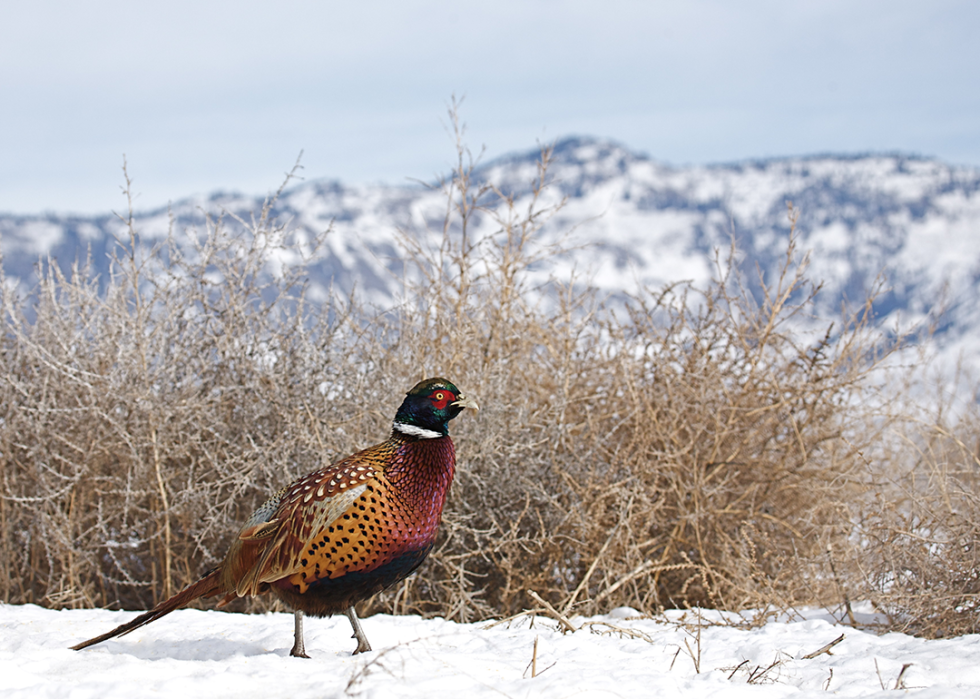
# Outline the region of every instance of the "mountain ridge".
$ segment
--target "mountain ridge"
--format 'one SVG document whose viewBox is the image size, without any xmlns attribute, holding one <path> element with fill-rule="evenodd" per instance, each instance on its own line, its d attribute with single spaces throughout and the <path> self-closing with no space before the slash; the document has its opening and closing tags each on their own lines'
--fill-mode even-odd
<svg viewBox="0 0 980 699">
<path fill-rule="evenodd" d="M 904 153 L 828 154 L 753 159 L 712 165 L 677 166 L 663 163 L 612 140 L 570 135 L 553 143 L 545 204 L 565 204 L 536 234 L 544 247 L 566 239 L 574 248 L 534 268 L 535 280 L 582 274 L 603 294 L 614 295 L 682 280 L 704 285 L 712 276 L 712 254 L 736 241 L 744 274 L 773 274 L 784 257 L 789 232 L 788 201 L 797 214 L 796 231 L 800 250 L 810 253 L 809 277 L 825 286 L 816 310 L 833 317 L 843 301 L 858 302 L 885 276 L 887 289 L 875 306 L 879 323 L 914 322 L 936 313 L 940 302 L 948 305 L 939 337 L 947 350 L 963 352 L 979 350 L 980 312 L 975 301 L 980 295 L 980 169 L 950 165 L 928 157 Z M 311 264 L 313 286 L 347 293 L 356 287 L 371 304 L 389 305 L 398 294 L 399 234 L 424 238 L 440 232 L 444 201 L 434 182 L 397 185 L 347 185 L 336 179 L 313 179 L 285 187 L 272 213 L 295 229 L 310 235 L 331 228 L 322 252 Z M 0 215 L 0 244 L 8 277 L 29 288 L 38 256 L 52 255 L 64 271 L 89 248 L 97 272 L 107 270 L 107 254 L 126 227 L 114 215 L 76 216 L 47 213 L 35 215 Z M 172 226 L 179 237 L 206 225 L 206 215 L 246 218 L 261 207 L 266 198 L 233 192 L 214 192 L 134 215 L 144 241 L 159 241 Z M 472 176 L 518 198 L 527 197 L 537 172 L 540 147 L 477 163 Z"/>
</svg>

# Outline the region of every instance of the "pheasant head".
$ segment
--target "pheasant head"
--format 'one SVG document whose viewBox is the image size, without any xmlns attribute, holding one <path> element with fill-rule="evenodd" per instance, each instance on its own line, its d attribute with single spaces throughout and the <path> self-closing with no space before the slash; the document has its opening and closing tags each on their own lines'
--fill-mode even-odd
<svg viewBox="0 0 980 699">
<path fill-rule="evenodd" d="M 430 378 L 415 385 L 407 394 L 396 414 L 393 424 L 393 431 L 423 439 L 448 436 L 448 422 L 457 416 L 466 408 L 476 411 L 479 407 L 476 401 L 463 395 L 453 383 L 443 378 Z"/>
</svg>

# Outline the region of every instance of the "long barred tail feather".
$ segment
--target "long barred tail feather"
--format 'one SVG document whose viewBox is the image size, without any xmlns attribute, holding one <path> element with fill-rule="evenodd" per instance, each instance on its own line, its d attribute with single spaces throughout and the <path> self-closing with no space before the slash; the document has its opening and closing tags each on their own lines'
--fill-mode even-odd
<svg viewBox="0 0 980 699">
<path fill-rule="evenodd" d="M 209 597 L 224 591 L 220 583 L 221 572 L 220 568 L 216 568 L 199 580 L 175 595 L 157 605 L 157 606 L 132 620 L 106 633 L 70 647 L 74 650 L 81 650 L 109 639 L 127 634 L 189 604 L 198 598 Z"/>
</svg>

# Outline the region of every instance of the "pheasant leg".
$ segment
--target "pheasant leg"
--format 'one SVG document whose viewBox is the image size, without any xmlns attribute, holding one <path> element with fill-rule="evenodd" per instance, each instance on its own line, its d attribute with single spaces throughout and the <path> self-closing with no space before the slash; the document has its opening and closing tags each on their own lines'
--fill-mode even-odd
<svg viewBox="0 0 980 699">
<path fill-rule="evenodd" d="M 303 612 L 300 610 L 294 610 L 294 645 L 289 654 L 294 657 L 309 658 L 305 651 L 305 647 L 303 635 Z"/>
<path fill-rule="evenodd" d="M 350 621 L 353 631 L 352 638 L 356 638 L 358 642 L 357 648 L 353 652 L 354 655 L 362 652 L 368 652 L 372 650 L 371 646 L 356 614 L 354 607 L 352 606 L 347 609 L 345 613 Z"/>
</svg>

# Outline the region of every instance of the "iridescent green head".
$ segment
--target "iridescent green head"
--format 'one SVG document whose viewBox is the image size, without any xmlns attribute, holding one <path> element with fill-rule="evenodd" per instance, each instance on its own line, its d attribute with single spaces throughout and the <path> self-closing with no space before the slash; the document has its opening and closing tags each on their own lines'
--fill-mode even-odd
<svg viewBox="0 0 980 699">
<path fill-rule="evenodd" d="M 479 407 L 475 400 L 467 397 L 451 382 L 442 378 L 429 378 L 415 385 L 407 394 L 396 414 L 393 426 L 395 432 L 420 438 L 435 438 L 448 436 L 448 422 L 457 416 L 466 408 L 476 411 Z"/>
</svg>

